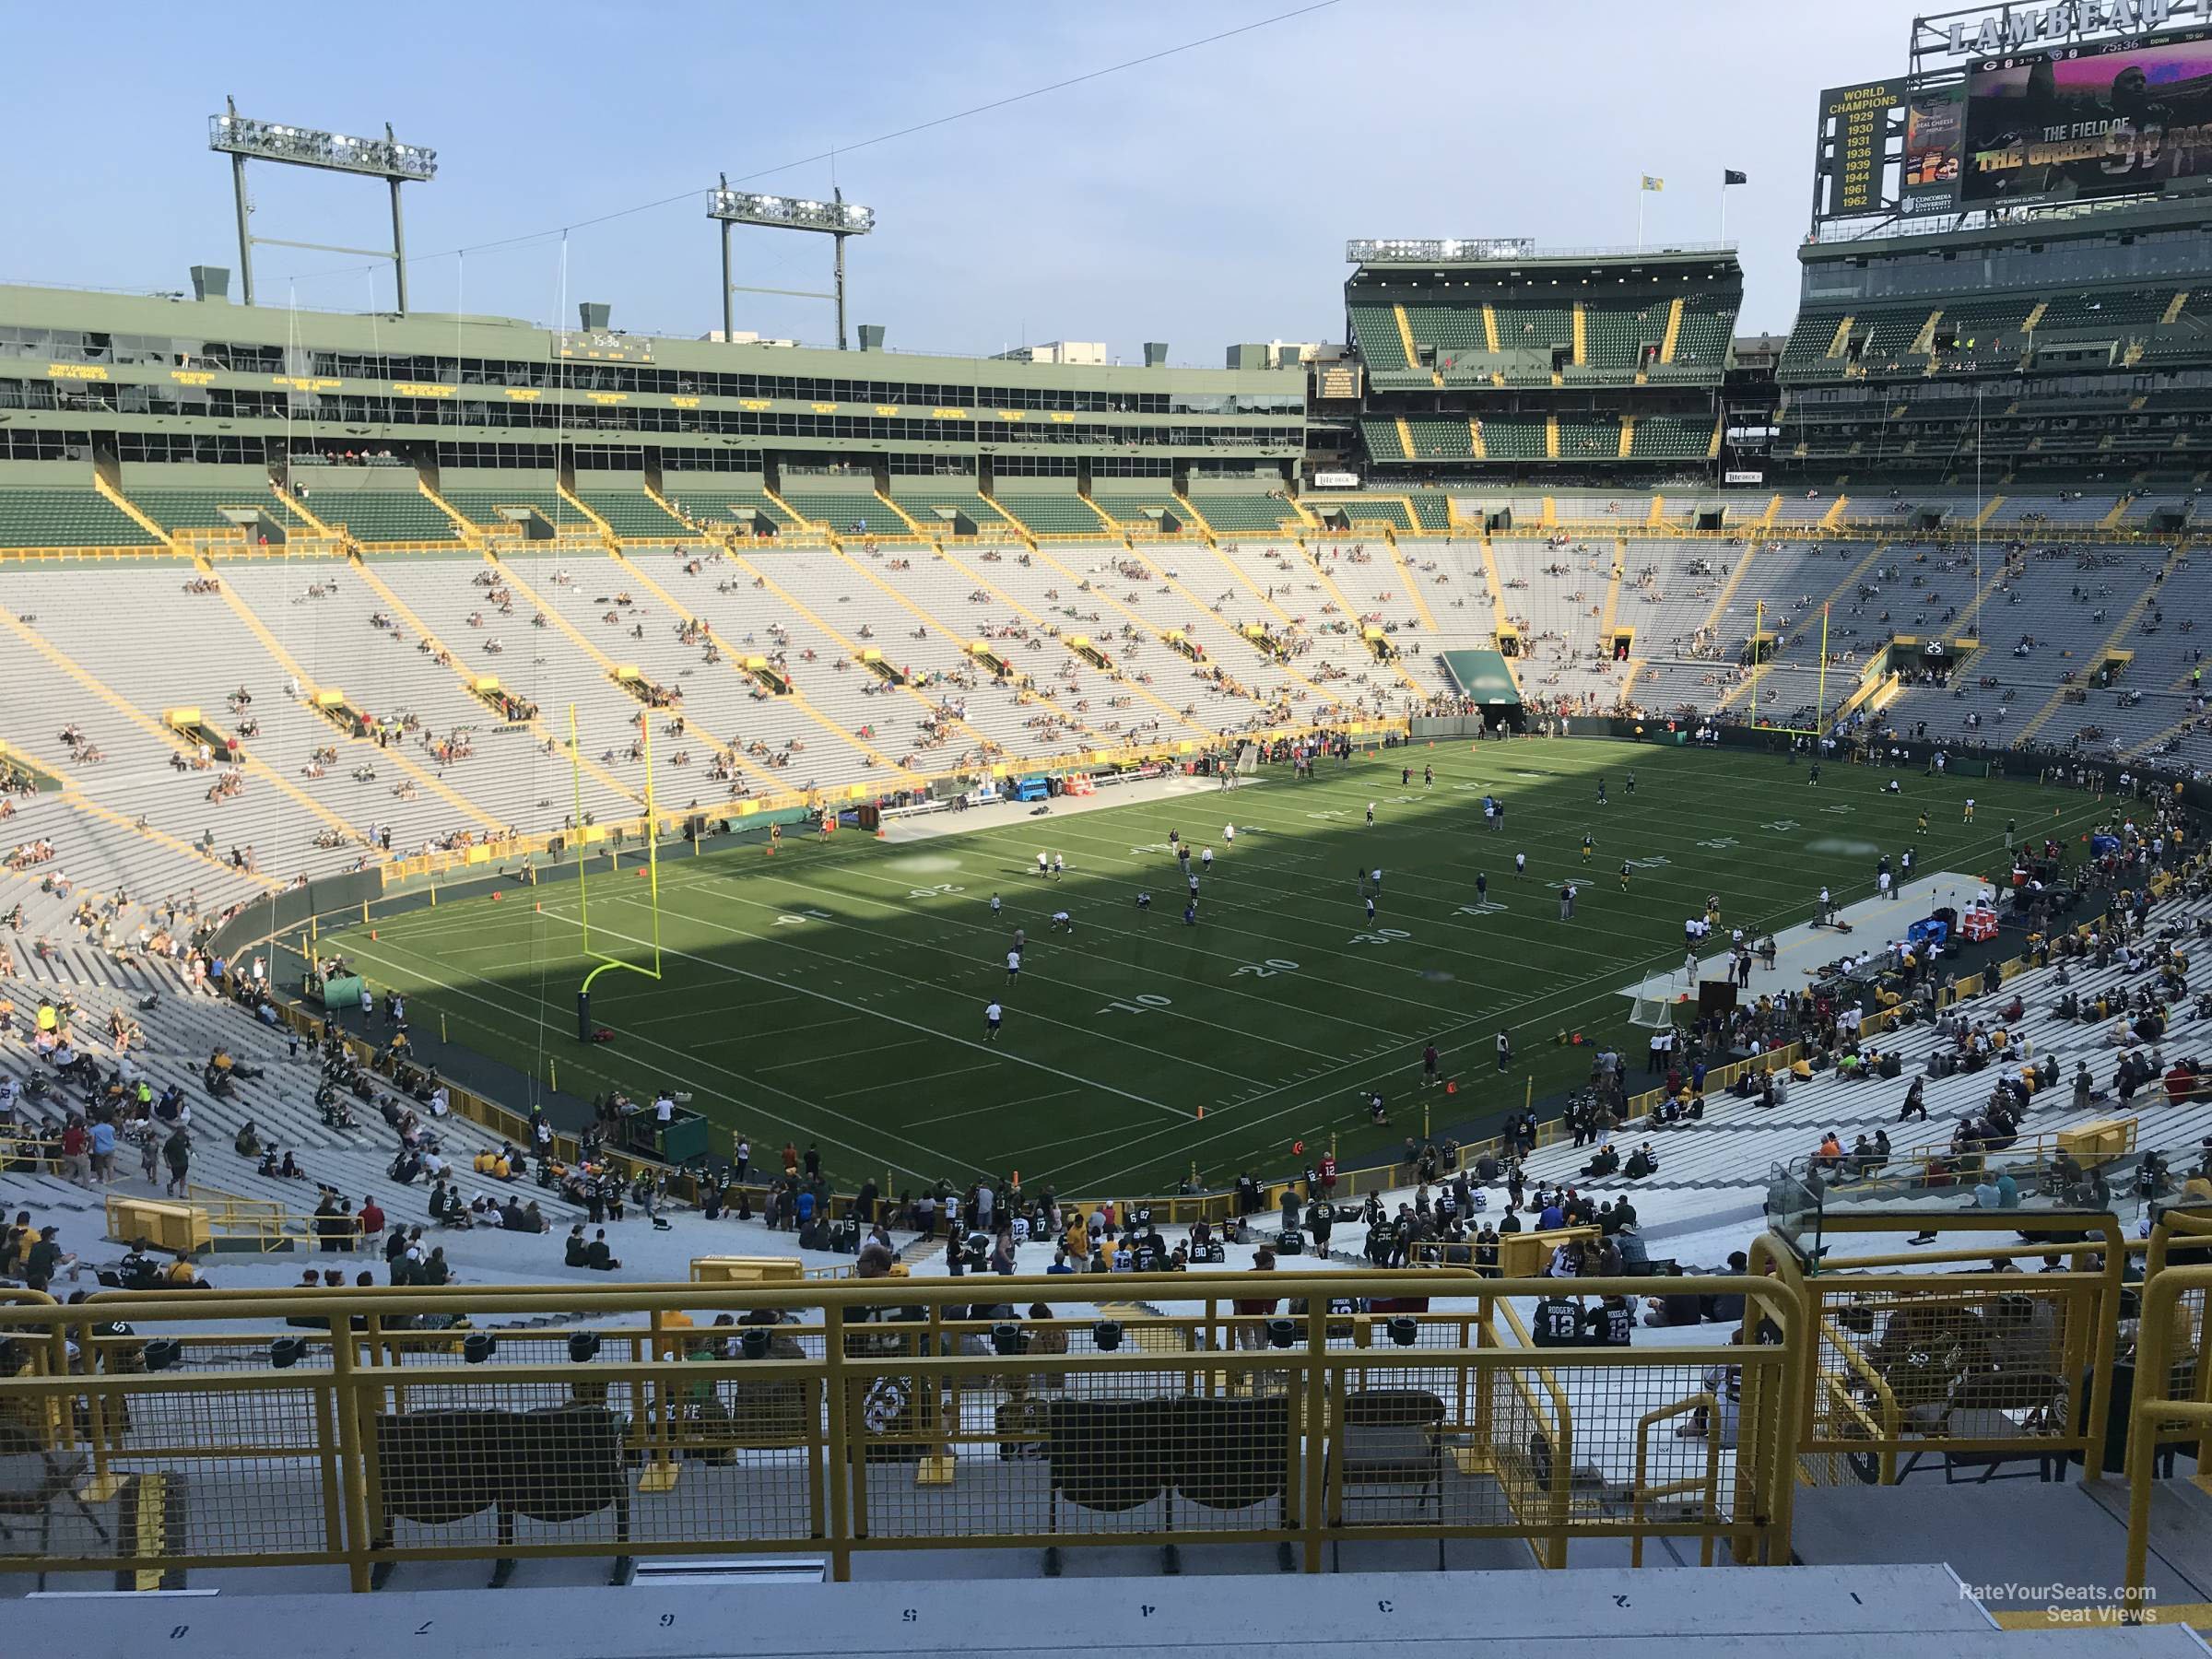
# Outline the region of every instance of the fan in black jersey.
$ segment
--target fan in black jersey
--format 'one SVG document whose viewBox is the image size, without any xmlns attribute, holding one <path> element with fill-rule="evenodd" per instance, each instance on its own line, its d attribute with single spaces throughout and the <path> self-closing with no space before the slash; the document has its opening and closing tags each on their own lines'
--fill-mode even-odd
<svg viewBox="0 0 2212 1659">
<path fill-rule="evenodd" d="M 1635 1316 L 1625 1297 L 1614 1295 L 1606 1297 L 1602 1303 L 1583 1315 L 1584 1342 L 1599 1346 L 1631 1346 Z"/>
<path fill-rule="evenodd" d="M 1531 1325 L 1533 1345 L 1539 1347 L 1579 1346 L 1583 1343 L 1583 1312 L 1575 1301 L 1564 1295 L 1551 1295 L 1538 1301 L 1534 1311 Z"/>
</svg>

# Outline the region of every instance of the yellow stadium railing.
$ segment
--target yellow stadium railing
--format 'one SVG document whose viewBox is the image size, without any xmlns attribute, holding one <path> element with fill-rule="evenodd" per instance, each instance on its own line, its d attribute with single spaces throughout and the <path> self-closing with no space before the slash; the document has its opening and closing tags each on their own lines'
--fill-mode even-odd
<svg viewBox="0 0 2212 1659">
<path fill-rule="evenodd" d="M 1836 1241 L 1846 1234 L 1917 1231 L 1931 1220 L 1925 1208 L 1825 1214 L 1819 1270 L 1807 1277 L 1794 1250 L 1770 1234 L 1754 1246 L 1751 1272 L 1771 1272 L 1797 1297 L 1806 1361 L 1794 1414 L 1801 1431 L 1802 1478 L 1808 1484 L 1895 1484 L 1929 1461 L 1986 1468 L 2006 1462 L 2032 1462 L 2046 1473 L 2080 1459 L 2084 1482 L 2100 1478 L 2102 1428 L 2112 1388 L 2127 1249 L 2117 1221 L 2109 1214 L 2026 1211 L 1945 1213 L 1945 1231 L 1988 1234 L 1989 1243 L 1944 1250 L 1840 1255 Z M 2017 1265 L 2022 1253 L 2053 1258 L 2058 1265 L 2031 1274 Z M 2061 1237 L 2021 1242 L 2022 1230 L 2046 1220 Z"/>
<path fill-rule="evenodd" d="M 2129 1496 L 2128 1535 L 2123 1594 L 2138 1608 L 2148 1599 L 2147 1567 L 2152 1536 L 2156 1477 L 2163 1451 L 2180 1441 L 2194 1453 L 2200 1486 L 2212 1443 L 2212 1264 L 2171 1265 L 2169 1253 L 2179 1248 L 2200 1252 L 2212 1245 L 2212 1210 L 2199 1207 L 2165 1209 L 2157 1218 L 2148 1245 L 2134 1361 L 2124 1460 L 2124 1479 Z"/>
<path fill-rule="evenodd" d="M 1343 1540 L 1519 1539 L 1555 1568 L 1576 1539 L 1696 1538 L 1706 1559 L 1784 1563 L 1791 1551 L 1771 1499 L 1790 1483 L 1796 1425 L 1757 1403 L 1787 1401 L 1802 1330 L 1787 1287 L 1760 1279 L 1680 1279 L 1670 1288 L 1745 1295 L 1767 1343 L 1531 1349 L 1509 1300 L 1566 1288 L 1548 1281 L 1465 1282 L 1454 1307 L 1430 1308 L 1443 1275 L 1212 1273 L 1114 1277 L 1105 1318 L 1067 1318 L 1039 1299 L 1071 1296 L 1067 1277 L 813 1281 L 781 1287 L 699 1285 L 149 1293 L 104 1291 L 73 1307 L 21 1297 L 0 1299 L 0 1430 L 59 1471 L 53 1527 L 33 1551 L 0 1553 L 0 1571 L 155 1573 L 212 1567 L 340 1565 L 360 1590 L 408 1561 L 570 1557 L 634 1558 L 733 1548 L 824 1555 L 841 1580 L 862 1553 L 912 1550 L 1257 1544 L 1313 1572 Z M 1578 1293 L 1635 1295 L 1649 1280 L 1582 1280 Z M 168 1525 L 119 1526 L 124 1511 Z"/>
</svg>

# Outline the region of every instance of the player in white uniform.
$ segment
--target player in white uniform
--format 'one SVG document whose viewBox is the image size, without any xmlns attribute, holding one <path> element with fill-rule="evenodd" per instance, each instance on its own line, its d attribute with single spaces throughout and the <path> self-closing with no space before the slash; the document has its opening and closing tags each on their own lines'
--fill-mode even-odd
<svg viewBox="0 0 2212 1659">
<path fill-rule="evenodd" d="M 1073 929 L 1072 917 L 1066 910 L 1054 912 L 1051 918 L 1051 926 L 1055 930 L 1065 930 L 1072 935 Z"/>
<path fill-rule="evenodd" d="M 1056 853 L 1053 856 L 1053 876 L 1055 880 L 1064 877 L 1065 866 L 1064 855 Z"/>
<path fill-rule="evenodd" d="M 1002 913 L 1001 898 L 995 891 L 990 900 L 991 912 L 995 919 Z"/>
<path fill-rule="evenodd" d="M 1514 863 L 1516 877 L 1525 877 L 1525 853 L 1517 852 L 1514 856 Z"/>
<path fill-rule="evenodd" d="M 1047 853 L 1041 849 L 1036 854 L 1038 874 L 1041 877 L 1047 877 L 1049 870 L 1049 862 Z"/>
<path fill-rule="evenodd" d="M 1202 850 L 1201 861 L 1204 870 L 1209 873 L 1214 860 L 1214 854 L 1212 850 L 1209 846 Z"/>
<path fill-rule="evenodd" d="M 984 1012 L 986 1020 L 987 1041 L 994 1042 L 1000 1031 L 1003 1014 L 1003 1009 L 999 1002 L 994 1001 L 988 1004 Z"/>
<path fill-rule="evenodd" d="M 1017 982 L 1021 966 L 1021 952 L 1010 949 L 1006 956 L 1007 982 L 1009 986 Z"/>
<path fill-rule="evenodd" d="M 1225 824 L 1223 831 L 1225 845 L 1233 845 L 1235 828 L 1233 824 Z"/>
</svg>

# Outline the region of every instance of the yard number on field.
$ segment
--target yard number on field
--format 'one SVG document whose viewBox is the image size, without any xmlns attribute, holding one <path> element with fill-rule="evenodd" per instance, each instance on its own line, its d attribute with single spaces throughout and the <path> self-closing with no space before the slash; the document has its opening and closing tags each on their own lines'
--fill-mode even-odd
<svg viewBox="0 0 2212 1659">
<path fill-rule="evenodd" d="M 1149 994 L 1140 994 L 1126 1001 L 1115 1001 L 1097 1011 L 1101 1014 L 1115 1012 L 1135 1015 L 1172 1006 L 1169 997 Z"/>
<path fill-rule="evenodd" d="M 1349 942 L 1356 945 L 1383 946 L 1411 937 L 1407 931 L 1390 928 L 1382 928 L 1354 935 Z"/>
<path fill-rule="evenodd" d="M 960 886 L 949 884 L 940 884 L 927 887 L 917 887 L 910 889 L 910 899 L 924 900 L 958 893 L 965 889 Z"/>
<path fill-rule="evenodd" d="M 1278 959 L 1268 959 L 1262 962 L 1241 964 L 1233 972 L 1238 975 L 1253 975 L 1258 977 L 1272 977 L 1286 972 L 1295 971 L 1299 967 L 1298 962 Z"/>
<path fill-rule="evenodd" d="M 808 920 L 831 920 L 830 913 L 818 909 L 803 909 L 795 913 L 778 914 L 773 924 L 777 926 L 799 926 Z"/>
</svg>

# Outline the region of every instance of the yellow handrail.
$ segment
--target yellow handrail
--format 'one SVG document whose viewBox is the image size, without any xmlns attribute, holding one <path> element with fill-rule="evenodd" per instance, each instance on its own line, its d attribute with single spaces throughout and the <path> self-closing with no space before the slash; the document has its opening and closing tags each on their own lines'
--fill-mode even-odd
<svg viewBox="0 0 2212 1659">
<path fill-rule="evenodd" d="M 1641 1528 L 1649 1500 L 1696 1491 L 1703 1495 L 1705 1514 L 1718 1515 L 1721 1441 L 1717 1398 L 1707 1389 L 1643 1414 L 1638 1420 L 1634 1483 L 1630 1491 L 1631 1518 Z M 1702 1412 L 1706 1425 L 1707 1466 L 1703 1477 L 1651 1486 L 1648 1482 L 1649 1430 L 1659 1424 Z M 1641 1530 L 1631 1536 L 1630 1566 L 1641 1567 L 1644 1537 Z M 1700 1540 L 1700 1566 L 1713 1565 L 1713 1535 L 1707 1532 Z"/>
</svg>

